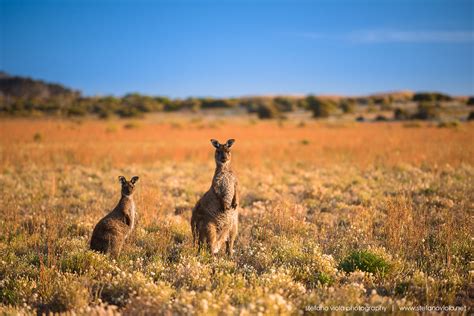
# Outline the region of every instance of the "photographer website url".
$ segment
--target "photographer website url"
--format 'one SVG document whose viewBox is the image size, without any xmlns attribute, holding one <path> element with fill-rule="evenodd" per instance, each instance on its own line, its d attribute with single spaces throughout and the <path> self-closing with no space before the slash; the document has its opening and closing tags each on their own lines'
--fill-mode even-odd
<svg viewBox="0 0 474 316">
<path fill-rule="evenodd" d="M 379 312 L 396 311 L 419 312 L 463 312 L 467 311 L 467 306 L 455 306 L 451 305 L 443 306 L 401 306 L 388 308 L 385 306 L 366 306 L 362 305 L 348 306 L 341 305 L 327 306 L 322 306 L 310 305 L 305 307 L 305 311 L 310 312 L 326 312 L 330 311 L 343 312 Z"/>
</svg>

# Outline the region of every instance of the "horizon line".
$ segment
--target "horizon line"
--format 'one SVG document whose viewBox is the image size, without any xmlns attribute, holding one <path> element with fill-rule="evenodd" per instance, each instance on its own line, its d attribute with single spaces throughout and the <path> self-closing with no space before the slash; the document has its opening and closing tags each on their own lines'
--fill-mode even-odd
<svg viewBox="0 0 474 316">
<path fill-rule="evenodd" d="M 206 98 L 221 99 L 244 98 L 267 97 L 289 97 L 300 98 L 312 95 L 322 97 L 345 98 L 357 98 L 384 95 L 407 93 L 407 94 L 424 93 L 440 93 L 459 98 L 473 96 L 474 94 L 455 94 L 443 91 L 442 90 L 430 89 L 417 90 L 413 89 L 401 89 L 378 91 L 357 94 L 345 93 L 321 92 L 293 93 L 276 92 L 262 93 L 245 93 L 237 95 L 218 96 L 214 95 L 199 95 L 175 96 L 175 97 L 165 94 L 140 92 L 138 91 L 130 91 L 123 93 L 87 93 L 82 90 L 57 81 L 49 81 L 45 79 L 38 79 L 32 76 L 13 75 L 5 71 L 0 69 L 0 76 L 2 74 L 6 77 L 15 78 L 30 79 L 36 81 L 41 81 L 46 84 L 60 85 L 67 89 L 78 92 L 84 97 L 116 97 L 121 98 L 131 94 L 139 94 L 143 96 L 156 97 L 166 97 L 172 99 L 187 99 L 192 98 L 201 99 Z"/>
</svg>

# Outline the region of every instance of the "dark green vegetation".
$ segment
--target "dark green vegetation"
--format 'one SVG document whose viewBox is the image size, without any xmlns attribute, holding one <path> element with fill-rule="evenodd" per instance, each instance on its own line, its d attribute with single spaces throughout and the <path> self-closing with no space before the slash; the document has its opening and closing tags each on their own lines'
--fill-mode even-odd
<svg viewBox="0 0 474 316">
<path fill-rule="evenodd" d="M 353 272 L 357 270 L 368 272 L 375 274 L 379 274 L 383 275 L 388 271 L 390 267 L 388 263 L 385 259 L 380 256 L 376 254 L 366 250 L 353 252 L 342 261 L 339 266 L 343 271 L 348 272 Z"/>
<path fill-rule="evenodd" d="M 159 112 L 197 112 L 203 110 L 227 110 L 235 113 L 240 112 L 254 113 L 261 119 L 284 118 L 287 113 L 298 111 L 310 111 L 315 118 L 325 118 L 329 117 L 368 113 L 391 112 L 390 117 L 396 120 L 416 119 L 421 120 L 436 120 L 440 118 L 446 104 L 465 107 L 473 104 L 473 99 L 454 98 L 448 95 L 434 92 L 420 93 L 401 92 L 353 98 L 342 97 L 308 96 L 263 96 L 232 98 L 199 98 L 173 99 L 163 96 L 147 96 L 136 93 L 128 94 L 122 97 L 106 96 L 85 97 L 79 92 L 62 86 L 28 78 L 10 76 L 4 73 L 0 73 L 0 116 L 21 116 L 25 117 L 38 116 L 78 117 L 90 115 L 105 119 L 114 116 L 125 118 L 141 117 L 148 113 Z M 450 118 L 465 119 L 468 114 L 465 110 Z M 369 120 L 378 120 L 382 117 L 388 119 L 385 113 L 369 118 Z M 410 109 L 417 106 L 416 110 Z"/>
</svg>

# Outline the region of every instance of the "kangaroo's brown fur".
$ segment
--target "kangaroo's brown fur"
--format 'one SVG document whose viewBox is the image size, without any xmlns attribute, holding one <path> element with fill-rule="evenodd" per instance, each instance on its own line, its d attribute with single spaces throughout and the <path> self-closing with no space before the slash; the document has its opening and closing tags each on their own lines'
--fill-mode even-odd
<svg viewBox="0 0 474 316">
<path fill-rule="evenodd" d="M 130 181 L 127 181 L 124 176 L 120 176 L 119 179 L 121 183 L 121 198 L 115 208 L 107 215 L 98 222 L 93 231 L 90 245 L 90 249 L 109 254 L 116 258 L 120 253 L 125 240 L 129 236 L 135 225 L 135 216 L 136 218 L 135 204 L 133 200 L 133 196 L 135 189 L 135 185 L 139 178 L 136 176 L 132 177 Z"/>
<path fill-rule="evenodd" d="M 238 228 L 238 211 L 239 199 L 238 182 L 236 177 L 231 168 L 231 154 L 230 149 L 235 140 L 229 139 L 225 144 L 221 144 L 216 140 L 212 139 L 211 142 L 216 149 L 215 154 L 216 167 L 211 187 L 196 204 L 192 212 L 191 224 L 194 240 L 198 242 L 199 252 L 205 242 L 213 254 L 218 253 L 225 241 L 226 245 L 226 251 L 228 255 L 232 256 L 234 243 L 237 236 Z"/>
</svg>

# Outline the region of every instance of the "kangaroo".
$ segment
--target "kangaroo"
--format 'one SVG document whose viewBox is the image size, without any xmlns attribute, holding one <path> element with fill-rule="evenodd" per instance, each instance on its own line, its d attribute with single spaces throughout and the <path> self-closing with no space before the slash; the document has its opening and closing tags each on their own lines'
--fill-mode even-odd
<svg viewBox="0 0 474 316">
<path fill-rule="evenodd" d="M 111 254 L 114 258 L 119 256 L 125 240 L 129 235 L 135 226 L 135 217 L 136 213 L 135 208 L 135 204 L 133 200 L 133 194 L 135 190 L 135 185 L 139 179 L 138 175 L 133 177 L 128 182 L 125 177 L 119 175 L 119 180 L 121 183 L 121 198 L 115 208 L 108 214 L 98 222 L 93 231 L 90 246 L 91 249 L 104 253 Z"/>
<path fill-rule="evenodd" d="M 239 195 L 237 178 L 231 169 L 231 153 L 230 149 L 235 141 L 234 139 L 230 139 L 224 144 L 220 144 L 216 139 L 211 139 L 211 143 L 216 148 L 215 157 L 216 167 L 212 182 L 210 189 L 206 192 L 196 204 L 192 211 L 191 224 L 194 240 L 198 242 L 198 253 L 202 250 L 202 245 L 206 242 L 212 254 L 217 254 L 225 241 L 226 244 L 226 251 L 227 255 L 232 256 L 234 251 L 233 248 L 238 230 L 238 215 Z"/>
</svg>

